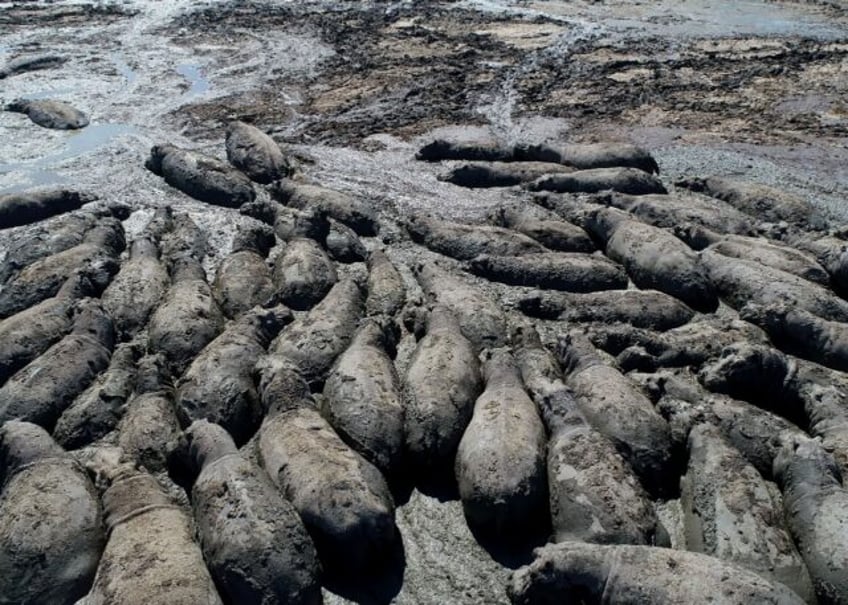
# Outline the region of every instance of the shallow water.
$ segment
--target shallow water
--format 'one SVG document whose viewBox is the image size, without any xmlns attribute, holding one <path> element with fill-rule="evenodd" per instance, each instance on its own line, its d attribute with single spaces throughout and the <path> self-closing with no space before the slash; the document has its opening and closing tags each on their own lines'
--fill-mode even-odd
<svg viewBox="0 0 848 605">
<path fill-rule="evenodd" d="M 210 83 L 206 78 L 200 65 L 194 64 L 181 64 L 176 66 L 175 71 L 186 79 L 189 83 L 190 87 L 185 96 L 189 98 L 203 94 L 209 91 L 211 87 Z"/>
</svg>

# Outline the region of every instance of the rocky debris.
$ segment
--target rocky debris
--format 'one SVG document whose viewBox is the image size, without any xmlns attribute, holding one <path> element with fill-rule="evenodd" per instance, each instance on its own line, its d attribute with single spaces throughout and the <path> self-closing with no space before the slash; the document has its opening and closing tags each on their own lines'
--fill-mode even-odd
<svg viewBox="0 0 848 605">
<path fill-rule="evenodd" d="M 272 138 L 254 126 L 238 121 L 233 121 L 228 127 L 226 135 L 226 147 L 227 157 L 231 164 L 243 172 L 252 180 L 258 183 L 266 184 L 290 176 L 292 171 L 290 164 L 277 144 Z"/>
<path fill-rule="evenodd" d="M 11 420 L 0 425 L 0 467 L 3 471 L 3 483 L 0 501 L 0 597 L 4 603 L 48 603 L 60 605 L 71 605 L 86 594 L 93 580 L 106 538 L 103 526 L 102 511 L 98 495 L 85 470 L 53 440 L 43 428 L 30 423 Z"/>
<path fill-rule="evenodd" d="M 150 171 L 164 178 L 167 183 L 194 198 L 210 204 L 236 208 L 255 199 L 256 193 L 250 180 L 240 172 L 217 159 L 194 152 L 178 148 L 172 145 L 165 144 L 152 147 L 145 165 Z"/>
<path fill-rule="evenodd" d="M 53 100 L 36 100 L 18 99 L 6 105 L 6 111 L 26 114 L 32 122 L 45 128 L 61 130 L 73 130 L 85 128 L 90 123 L 87 115 L 65 102 Z"/>
<path fill-rule="evenodd" d="M 19 226 L 43 220 L 52 216 L 69 212 L 80 208 L 85 204 L 96 200 L 96 196 L 69 190 L 52 190 L 16 193 L 0 195 L 0 229 Z"/>
<path fill-rule="evenodd" d="M 780 605 L 801 605 L 804 601 L 783 584 L 770 581 L 755 573 L 727 562 L 702 554 L 647 546 L 625 545 L 609 546 L 567 542 L 537 549 L 534 562 L 514 572 L 508 591 L 512 603 L 518 605 L 561 603 L 562 595 L 575 594 L 586 602 L 595 603 L 599 602 L 668 605 L 677 603 L 733 605 L 750 601 Z"/>
</svg>

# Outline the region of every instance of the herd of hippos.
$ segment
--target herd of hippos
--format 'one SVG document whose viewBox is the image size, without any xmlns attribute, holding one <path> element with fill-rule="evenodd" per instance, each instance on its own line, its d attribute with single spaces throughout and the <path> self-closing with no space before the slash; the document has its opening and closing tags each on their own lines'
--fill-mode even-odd
<svg viewBox="0 0 848 605">
<path fill-rule="evenodd" d="M 161 206 L 124 253 L 126 206 L 89 204 L 93 196 L 65 190 L 0 195 L 0 228 L 12 228 L 59 216 L 13 240 L 0 269 L 0 605 L 109 604 L 321 603 L 322 573 L 358 574 L 377 567 L 398 540 L 392 486 L 400 479 L 455 481 L 467 521 L 475 531 L 507 543 L 546 525 L 551 541 L 512 576 L 506 591 L 513 603 L 753 604 L 848 603 L 848 494 L 841 479 L 848 466 L 848 272 L 848 238 L 801 199 L 767 187 L 721 178 L 685 179 L 668 192 L 649 153 L 624 144 L 504 146 L 436 141 L 417 152 L 421 161 L 454 160 L 443 179 L 462 187 L 515 187 L 515 200 L 491 212 L 489 224 L 459 224 L 425 215 L 391 218 L 361 199 L 294 178 L 287 157 L 269 135 L 237 121 L 227 129 L 227 163 L 169 145 L 153 146 L 146 168 L 198 201 L 236 209 L 255 220 L 241 220 L 230 252 L 209 282 L 202 264 L 208 248 L 204 232 L 188 215 Z M 426 298 L 408 297 L 403 272 L 374 238 L 387 220 L 396 220 L 413 243 L 455 260 L 416 262 L 412 271 Z M 41 125 L 80 127 L 88 120 L 66 106 L 34 100 L 13 105 Z M 177 467 L 188 476 L 192 519 L 155 477 Z M 530 287 L 506 306 L 462 271 L 502 284 Z M 678 497 L 684 545 L 659 518 L 657 503 Z M 414 334 L 415 349 L 405 373 L 397 372 L 393 360 L 401 334 Z M 560 336 L 546 344 L 529 317 L 561 323 Z M 368 279 L 344 276 L 337 263 L 364 263 Z M 107 438 L 108 445 L 87 457 L 71 454 Z M 279 240 L 283 248 L 272 264 L 266 257 Z"/>
</svg>

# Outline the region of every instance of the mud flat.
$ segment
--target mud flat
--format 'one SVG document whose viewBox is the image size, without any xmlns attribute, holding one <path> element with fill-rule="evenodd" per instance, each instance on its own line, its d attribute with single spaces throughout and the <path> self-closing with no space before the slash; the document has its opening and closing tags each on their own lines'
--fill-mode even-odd
<svg viewBox="0 0 848 605">
<path fill-rule="evenodd" d="M 47 4 L 16 3 L 0 11 L 0 91 L 3 106 L 17 99 L 58 101 L 83 111 L 91 123 L 80 131 L 44 129 L 17 112 L 0 111 L 0 194 L 61 189 L 92 193 L 98 200 L 67 213 L 0 231 L 3 288 L 12 287 L 21 271 L 8 251 L 24 249 L 31 260 L 69 250 L 108 215 L 121 217 L 128 250 L 115 260 L 125 267 L 133 244 L 155 229 L 156 209 L 171 207 L 175 222 L 157 242 L 159 264 L 171 275 L 191 254 L 211 282 L 243 232 L 258 228 L 250 213 L 200 202 L 144 168 L 152 146 L 166 144 L 227 164 L 226 131 L 235 119 L 256 127 L 280 147 L 295 186 L 331 189 L 343 203 L 363 204 L 376 224 L 360 237 L 366 253 L 382 252 L 404 282 L 407 305 L 392 305 L 382 359 L 403 379 L 427 323 L 435 285 L 418 283 L 418 266 L 432 266 L 494 309 L 503 332 L 488 340 L 465 335 L 475 348 L 508 343 L 511 329 L 530 320 L 550 352 L 565 333 L 584 330 L 598 349 L 571 368 L 552 363 L 544 380 L 564 386 L 589 370 L 614 373 L 622 395 L 653 405 L 672 436 L 668 486 L 649 485 L 657 509 L 673 508 L 686 467 L 687 436 L 698 424 L 714 424 L 733 448 L 770 452 L 763 426 L 827 436 L 844 459 L 844 392 L 838 384 L 820 386 L 824 397 L 762 410 L 763 402 L 707 393 L 696 377 L 703 364 L 730 368 L 754 379 L 768 374 L 760 356 L 730 356 L 723 366 L 709 347 L 693 356 L 670 355 L 709 334 L 741 334 L 759 346 L 778 348 L 805 338 L 793 333 L 771 343 L 765 333 L 724 329 L 751 315 L 743 303 L 774 303 L 754 287 L 722 295 L 719 308 L 683 309 L 671 332 L 626 324 L 603 324 L 604 314 L 577 307 L 600 292 L 562 294 L 573 306 L 556 319 L 524 318 L 520 306 L 541 282 L 514 286 L 485 278 L 474 258 L 453 259 L 413 242 L 404 227 L 414 214 L 463 225 L 490 226 L 498 211 L 518 207 L 540 221 L 566 221 L 581 235 L 582 220 L 605 195 L 561 194 L 554 213 L 533 203 L 533 193 L 516 186 L 467 189 L 439 178 L 467 161 L 416 161 L 416 151 L 438 138 L 514 152 L 605 142 L 640 147 L 657 162 L 660 181 L 676 199 L 716 205 L 725 202 L 673 186 L 682 179 L 720 177 L 772 187 L 812 205 L 822 215 L 830 234 L 812 225 L 773 223 L 752 215 L 750 234 L 789 247 L 828 236 L 838 249 L 848 218 L 848 81 L 848 13 L 836 2 L 550 2 L 480 1 L 352 4 L 327 0 L 291 3 L 128 0 L 120 3 L 61 0 Z M 506 603 L 511 572 L 533 560 L 532 549 L 550 539 L 544 527 L 524 545 L 508 539 L 509 522 L 490 536 L 468 526 L 450 463 L 426 480 L 401 456 L 390 482 L 398 538 L 367 577 L 351 578 L 332 570 L 321 577 L 324 603 Z M 37 356 L 20 364 L 58 363 L 55 343 L 66 340 L 76 317 L 107 285 L 83 282 L 68 299 L 49 339 L 19 313 L 0 320 L 0 330 Z M 157 476 L 188 521 L 192 515 L 187 498 L 196 474 L 189 456 L 169 447 L 166 471 Z M 112 432 L 70 455 L 104 476 L 101 460 L 131 424 L 117 405 L 109 409 Z M 278 237 L 269 254 L 254 254 L 257 273 L 287 268 L 297 246 Z M 552 408 L 565 427 L 582 426 L 627 463 L 627 448 L 586 419 Z M 289 384 L 275 387 L 273 407 L 284 414 L 312 400 Z M 248 347 L 251 362 L 285 363 L 285 328 L 274 345 Z M 342 281 L 356 282 L 366 300 L 369 266 L 329 261 Z M 370 458 L 335 417 L 325 419 L 349 458 Z M 315 302 L 293 310 L 293 326 L 323 321 L 319 293 Z M 616 283 L 616 318 L 640 317 L 640 310 L 620 294 L 623 283 Z M 661 521 L 650 538 L 658 545 L 687 549 Z M 140 354 L 151 349 L 145 322 L 128 337 Z M 846 306 L 826 283 L 814 285 L 818 296 L 833 308 Z M 768 269 L 774 291 L 795 288 L 796 278 Z M 462 330 L 473 330 L 474 310 L 454 298 Z M 273 185 L 254 183 L 257 204 L 276 204 Z M 586 252 L 606 264 L 606 246 L 585 233 Z M 620 373 L 611 357 L 625 351 L 629 365 L 653 374 Z M 825 372 L 796 375 L 796 359 L 786 355 L 787 385 Z M 179 372 L 156 385 L 163 401 L 171 401 Z M 840 322 L 829 316 L 806 322 L 838 336 Z M 328 248 L 327 235 L 317 228 L 305 234 L 311 248 Z M 74 279 L 92 280 L 103 273 L 95 266 L 74 266 Z M 766 463 L 754 464 L 777 503 L 780 499 Z M 164 414 L 168 434 L 181 434 L 180 414 Z M 103 401 L 139 398 L 143 384 L 131 395 L 103 391 Z M 238 398 L 237 386 L 221 378 L 220 397 Z M 241 454 L 259 464 L 249 430 Z M 73 410 L 88 395 L 81 389 L 61 405 Z M 805 466 L 788 448 L 783 453 L 785 466 Z M 360 313 L 339 330 L 351 339 Z M 282 298 L 275 292 L 259 303 L 273 308 Z M 518 256 L 487 261 L 521 266 Z M 633 221 L 651 222 L 645 212 L 631 211 Z M 704 258 L 695 249 L 686 258 L 695 266 Z M 374 367 L 351 370 L 360 382 Z M 567 164 L 567 156 L 534 159 Z M 673 229 L 652 226 L 673 239 Z M 24 380 L 11 375 L 8 390 Z M 215 351 L 197 352 L 208 363 Z M 732 417 L 747 425 L 734 432 Z M 320 395 L 323 377 L 310 386 Z M 736 569 L 726 560 L 714 569 Z M 725 262 L 711 251 L 709 263 Z"/>
</svg>

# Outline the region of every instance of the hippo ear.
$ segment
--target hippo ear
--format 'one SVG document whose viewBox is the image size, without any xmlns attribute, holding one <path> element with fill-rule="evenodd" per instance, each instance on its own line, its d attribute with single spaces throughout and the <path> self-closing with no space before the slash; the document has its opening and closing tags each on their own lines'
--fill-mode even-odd
<svg viewBox="0 0 848 605">
<path fill-rule="evenodd" d="M 785 472 L 794 456 L 796 450 L 800 444 L 796 435 L 789 431 L 785 431 L 772 437 L 772 441 L 776 448 L 776 453 L 773 462 L 773 473 L 776 479 L 781 480 Z"/>
<path fill-rule="evenodd" d="M 406 330 L 415 336 L 416 340 L 420 340 L 426 332 L 427 320 L 430 310 L 420 299 L 416 301 L 409 301 L 400 314 L 400 320 Z"/>
</svg>

